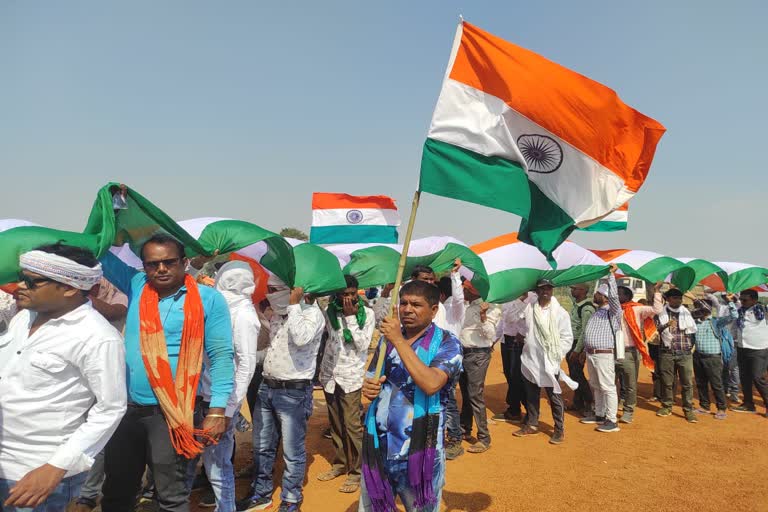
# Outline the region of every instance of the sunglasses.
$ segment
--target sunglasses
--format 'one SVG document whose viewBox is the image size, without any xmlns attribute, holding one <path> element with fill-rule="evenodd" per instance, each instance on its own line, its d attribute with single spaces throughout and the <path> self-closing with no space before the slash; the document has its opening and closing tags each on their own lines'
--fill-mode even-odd
<svg viewBox="0 0 768 512">
<path fill-rule="evenodd" d="M 180 264 L 183 259 L 179 257 L 177 258 L 168 259 L 153 261 L 144 261 L 143 266 L 145 270 L 153 271 L 157 271 L 160 267 L 162 265 L 168 269 L 170 269 Z"/>
<path fill-rule="evenodd" d="M 54 280 L 47 278 L 34 278 L 30 277 L 26 274 L 20 273 L 18 277 L 18 283 L 24 283 L 25 287 L 30 290 L 34 290 L 48 283 L 54 282 Z"/>
</svg>

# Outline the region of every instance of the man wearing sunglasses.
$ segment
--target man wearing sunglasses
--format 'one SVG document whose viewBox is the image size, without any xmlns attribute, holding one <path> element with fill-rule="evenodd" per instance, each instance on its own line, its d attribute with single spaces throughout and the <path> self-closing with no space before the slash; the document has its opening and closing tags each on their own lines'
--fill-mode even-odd
<svg viewBox="0 0 768 512">
<path fill-rule="evenodd" d="M 157 233 L 145 242 L 140 253 L 144 269 L 143 273 L 127 265 L 109 252 L 102 259 L 106 278 L 128 296 L 129 303 L 125 329 L 126 362 L 128 378 L 128 410 L 106 449 L 102 508 L 103 512 L 119 512 L 133 510 L 145 465 L 152 469 L 160 511 L 189 512 L 189 491 L 185 482 L 188 462 L 201 453 L 204 446 L 218 440 L 226 430 L 230 420 L 224 412 L 233 388 L 234 374 L 232 332 L 229 309 L 221 293 L 210 287 L 197 285 L 194 279 L 186 273 L 187 261 L 183 244 L 171 236 Z M 205 356 L 205 367 L 211 378 L 211 400 L 204 405 L 197 384 Z M 208 413 L 203 420 L 193 422 L 193 413 L 201 413 L 205 405 Z M 204 436 L 195 438 L 203 430 Z M 198 335 L 189 334 L 198 329 Z"/>
<path fill-rule="evenodd" d="M 0 510 L 62 511 L 78 492 L 94 459 L 113 433 L 126 409 L 125 358 L 122 337 L 92 305 L 88 298 L 89 291 L 102 277 L 102 269 L 95 257 L 87 250 L 57 244 L 24 253 L 20 257 L 21 270 L 17 295 L 21 310 L 11 321 L 7 332 L 0 337 L 0 468 Z"/>
</svg>

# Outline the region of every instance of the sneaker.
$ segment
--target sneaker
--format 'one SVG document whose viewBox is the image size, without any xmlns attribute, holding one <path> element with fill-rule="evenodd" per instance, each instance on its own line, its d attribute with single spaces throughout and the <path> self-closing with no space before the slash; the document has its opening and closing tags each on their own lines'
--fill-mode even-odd
<svg viewBox="0 0 768 512">
<path fill-rule="evenodd" d="M 754 406 L 751 408 L 747 406 L 742 404 L 742 405 L 731 407 L 731 410 L 735 412 L 744 413 L 756 413 L 756 408 L 755 410 Z"/>
<path fill-rule="evenodd" d="M 471 446 L 466 450 L 470 453 L 482 453 L 486 451 L 490 448 L 490 444 L 479 441 Z"/>
<path fill-rule="evenodd" d="M 519 413 L 514 413 L 508 409 L 501 413 L 495 414 L 492 418 L 493 420 L 498 421 L 514 422 L 518 422 L 522 419 L 522 415 Z"/>
<path fill-rule="evenodd" d="M 585 424 L 601 424 L 605 422 L 606 418 L 601 416 L 596 416 L 592 415 L 594 416 L 589 416 L 585 417 L 580 420 L 580 423 Z"/>
<path fill-rule="evenodd" d="M 328 439 L 332 439 L 331 428 L 329 427 L 325 429 L 324 429 L 322 433 L 322 437 Z"/>
<path fill-rule="evenodd" d="M 446 444 L 445 449 L 445 456 L 447 460 L 453 460 L 464 454 L 464 449 L 461 444 L 461 441 L 454 441 Z"/>
<path fill-rule="evenodd" d="M 595 430 L 599 432 L 608 433 L 621 431 L 617 424 L 611 421 L 607 420 L 603 424 L 598 426 Z"/>
<path fill-rule="evenodd" d="M 698 419 L 696 415 L 693 411 L 687 411 L 689 412 L 685 412 L 685 416 L 686 420 L 690 423 L 698 423 Z"/>
<path fill-rule="evenodd" d="M 621 423 L 629 424 L 633 422 L 633 412 L 624 412 L 619 421 Z"/>
<path fill-rule="evenodd" d="M 239 512 L 246 512 L 262 510 L 267 510 L 271 508 L 273 503 L 271 497 L 265 497 L 253 496 L 239 501 L 236 504 L 236 510 Z"/>
<path fill-rule="evenodd" d="M 278 511 L 279 512 L 299 512 L 300 508 L 300 503 L 294 503 L 282 501 L 280 505 Z"/>
<path fill-rule="evenodd" d="M 520 429 L 512 434 L 517 437 L 523 437 L 538 434 L 539 432 L 538 428 L 529 426 L 530 425 L 525 425 Z"/>
<path fill-rule="evenodd" d="M 727 416 L 725 410 L 719 410 L 715 413 L 714 418 L 717 420 L 725 420 Z"/>
<path fill-rule="evenodd" d="M 203 494 L 198 503 L 198 506 L 202 508 L 213 508 L 216 506 L 216 502 L 215 495 L 212 489 L 207 489 Z"/>
<path fill-rule="evenodd" d="M 672 414 L 671 408 L 665 407 L 663 407 L 657 411 L 656 415 L 660 417 L 664 417 L 669 416 Z"/>
<path fill-rule="evenodd" d="M 702 407 L 698 408 L 695 408 L 693 412 L 698 415 L 706 415 L 710 414 L 710 410 L 705 408 L 700 408 Z"/>
<path fill-rule="evenodd" d="M 553 435 L 551 437 L 549 441 L 550 444 L 557 445 L 562 444 L 564 441 L 564 432 L 560 431 L 555 431 Z"/>
<path fill-rule="evenodd" d="M 738 403 L 739 402 L 739 398 L 737 393 L 733 393 L 729 396 L 729 400 L 734 403 Z"/>
</svg>

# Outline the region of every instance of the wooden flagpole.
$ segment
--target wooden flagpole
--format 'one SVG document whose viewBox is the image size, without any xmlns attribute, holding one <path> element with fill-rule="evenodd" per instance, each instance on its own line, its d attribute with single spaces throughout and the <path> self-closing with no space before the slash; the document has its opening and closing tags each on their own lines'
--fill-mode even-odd
<svg viewBox="0 0 768 512">
<path fill-rule="evenodd" d="M 391 300 L 388 316 L 393 316 L 396 306 L 398 302 L 399 292 L 402 282 L 407 259 L 408 252 L 411 240 L 420 198 L 420 191 L 417 190 L 414 194 L 411 211 L 400 258 L 394 286 L 390 294 Z M 383 366 L 386 355 L 386 344 L 381 344 L 379 348 L 375 376 L 376 380 L 382 376 Z"/>
</svg>

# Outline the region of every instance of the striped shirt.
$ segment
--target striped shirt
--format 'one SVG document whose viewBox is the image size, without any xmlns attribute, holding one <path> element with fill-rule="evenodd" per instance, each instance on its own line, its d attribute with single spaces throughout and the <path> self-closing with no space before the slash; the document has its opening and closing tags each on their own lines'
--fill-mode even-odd
<svg viewBox="0 0 768 512">
<path fill-rule="evenodd" d="M 615 277 L 611 274 L 608 281 L 609 290 L 608 301 L 608 305 L 599 308 L 592 315 L 586 325 L 583 332 L 584 347 L 588 350 L 600 349 L 601 350 L 613 349 L 615 345 L 615 333 L 619 331 L 621 327 L 621 320 L 623 316 L 622 308 L 618 296 L 617 287 Z"/>
</svg>

